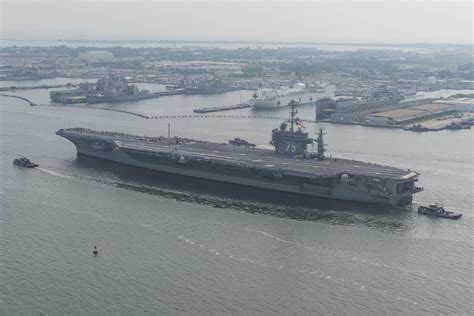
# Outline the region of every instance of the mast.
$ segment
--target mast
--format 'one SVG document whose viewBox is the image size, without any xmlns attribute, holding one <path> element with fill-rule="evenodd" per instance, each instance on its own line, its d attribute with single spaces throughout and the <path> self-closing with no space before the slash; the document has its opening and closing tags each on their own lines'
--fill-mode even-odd
<svg viewBox="0 0 474 316">
<path fill-rule="evenodd" d="M 289 104 L 291 107 L 291 120 L 290 131 L 293 132 L 294 132 L 294 119 L 296 113 L 297 115 L 297 111 L 295 111 L 295 107 L 296 103 L 293 99 Z"/>
<path fill-rule="evenodd" d="M 448 93 L 449 87 L 449 64 L 447 64 L 447 68 L 446 79 L 446 88 L 448 94 L 449 92 Z"/>
<path fill-rule="evenodd" d="M 316 100 L 315 105 L 315 123 L 317 122 L 318 116 L 318 103 Z"/>
<path fill-rule="evenodd" d="M 317 156 L 316 156 L 318 160 L 323 160 L 325 159 L 324 152 L 326 151 L 324 148 L 325 146 L 323 137 L 324 133 L 322 128 L 320 128 L 319 131 L 318 139 L 317 140 L 318 144 L 317 149 Z"/>
</svg>

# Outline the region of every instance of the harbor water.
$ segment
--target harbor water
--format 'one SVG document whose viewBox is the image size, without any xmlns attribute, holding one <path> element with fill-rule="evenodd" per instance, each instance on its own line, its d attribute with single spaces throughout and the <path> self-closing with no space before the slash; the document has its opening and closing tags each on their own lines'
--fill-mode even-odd
<svg viewBox="0 0 474 316">
<path fill-rule="evenodd" d="M 250 116 L 246 118 L 224 118 L 148 119 L 107 110 L 62 106 L 49 106 L 48 90 L 37 89 L 12 92 L 43 105 L 34 107 L 19 99 L 0 97 L 0 304 L 0 314 L 250 314 L 472 314 L 474 212 L 472 208 L 473 184 L 473 130 L 412 133 L 401 130 L 342 125 L 318 124 L 326 130 L 327 155 L 366 161 L 418 171 L 424 191 L 414 196 L 414 204 L 406 209 L 304 198 L 171 176 L 85 158 L 77 159 L 75 146 L 54 134 L 59 128 L 82 127 L 153 136 L 166 135 L 170 123 L 171 135 L 223 142 L 238 136 L 256 144 L 268 145 L 271 129 L 279 126 L 280 120 L 262 119 L 254 116 L 288 116 L 288 108 L 259 112 L 244 108 L 220 114 Z M 250 98 L 253 91 L 237 91 L 218 95 L 173 96 L 118 104 L 97 104 L 98 108 L 111 108 L 147 115 L 192 115 L 195 108 L 237 104 Z M 446 209 L 465 214 L 456 221 L 418 215 L 415 207 L 435 201 L 443 203 Z M 26 156 L 41 167 L 27 170 L 11 165 L 14 158 Z M 300 117 L 314 119 L 314 106 L 298 108 Z M 317 127 L 308 122 L 306 130 L 313 135 Z M 92 252 L 95 246 L 99 250 L 95 257 Z M 36 84 L 48 84 L 47 79 Z"/>
</svg>

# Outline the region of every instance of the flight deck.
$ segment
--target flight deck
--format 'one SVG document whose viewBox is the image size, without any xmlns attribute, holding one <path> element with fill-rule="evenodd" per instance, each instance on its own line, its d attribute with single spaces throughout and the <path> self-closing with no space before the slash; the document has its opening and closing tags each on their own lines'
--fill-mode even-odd
<svg viewBox="0 0 474 316">
<path fill-rule="evenodd" d="M 362 174 L 366 176 L 394 179 L 405 179 L 419 175 L 415 172 L 378 164 L 338 158 L 327 158 L 323 160 L 301 158 L 279 155 L 268 149 L 254 148 L 232 145 L 225 143 L 217 143 L 202 141 L 198 141 L 186 138 L 145 137 L 118 133 L 100 132 L 80 128 L 67 130 L 71 133 L 77 133 L 83 137 L 108 139 L 121 148 L 144 151 L 152 153 L 166 153 L 212 159 L 220 162 L 264 169 L 271 169 L 300 174 L 308 174 L 318 177 L 329 177 L 339 175 L 343 173 L 352 174 Z"/>
<path fill-rule="evenodd" d="M 412 195 L 423 190 L 414 184 L 418 179 L 418 172 L 371 163 L 325 156 L 323 132 L 320 128 L 317 140 L 310 138 L 295 115 L 293 102 L 289 127 L 286 121 L 278 128 L 272 130 L 270 145 L 275 149 L 265 149 L 238 138 L 225 143 L 210 142 L 177 137 L 172 138 L 139 136 L 122 133 L 98 131 L 83 128 L 61 129 L 57 134 L 71 141 L 77 147 L 77 153 L 123 164 L 168 173 L 283 192 L 337 199 L 389 205 L 406 205 L 412 203 Z"/>
</svg>

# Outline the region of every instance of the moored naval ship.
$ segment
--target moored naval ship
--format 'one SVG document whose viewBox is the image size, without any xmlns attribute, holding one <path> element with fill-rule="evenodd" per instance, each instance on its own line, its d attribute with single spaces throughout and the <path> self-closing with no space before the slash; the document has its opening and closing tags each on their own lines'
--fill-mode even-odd
<svg viewBox="0 0 474 316">
<path fill-rule="evenodd" d="M 53 102 L 62 103 L 80 103 L 87 102 L 86 95 L 84 95 L 88 92 L 78 89 L 74 89 L 76 90 L 61 90 L 51 91 L 49 92 L 50 98 Z"/>
<path fill-rule="evenodd" d="M 333 98 L 335 95 L 335 86 L 331 85 L 325 85 L 314 90 L 307 89 L 306 84 L 300 82 L 295 84 L 292 88 L 287 87 L 283 87 L 279 89 L 259 88 L 248 102 L 254 109 L 261 109 L 276 108 L 286 106 L 292 101 L 295 101 L 299 105 L 314 103 L 323 98 Z"/>
<path fill-rule="evenodd" d="M 146 99 L 155 98 L 159 97 L 159 94 L 151 93 L 146 90 L 139 90 L 136 85 L 129 85 L 125 79 L 126 78 L 120 78 L 116 76 L 110 75 L 107 77 L 99 79 L 95 89 L 95 93 L 86 95 L 86 99 L 88 103 L 115 102 L 129 101 Z"/>
<path fill-rule="evenodd" d="M 94 84 L 86 82 L 84 83 L 79 83 L 78 88 L 74 89 L 58 90 L 54 90 L 49 92 L 50 98 L 53 102 L 62 103 L 80 103 L 87 102 L 86 95 L 94 93 Z"/>
<path fill-rule="evenodd" d="M 238 90 L 236 88 L 228 87 L 206 87 L 202 88 L 195 86 L 191 86 L 193 87 L 187 87 L 183 90 L 186 95 L 203 94 L 214 94 L 230 92 Z"/>
<path fill-rule="evenodd" d="M 121 133 L 97 131 L 81 128 L 60 129 L 56 134 L 69 140 L 76 146 L 78 155 L 85 155 L 133 166 L 163 172 L 247 186 L 319 197 L 388 205 L 409 205 L 412 201 L 412 195 L 423 189 L 415 186 L 419 174 L 413 171 L 351 160 L 325 157 L 323 131 L 320 129 L 317 139 L 311 139 L 305 131 L 300 120 L 295 117 L 294 102 L 292 102 L 291 119 L 272 131 L 271 143 L 275 150 L 249 146 L 244 142 L 217 143 L 177 137 L 173 138 L 138 136 Z M 309 149 L 317 143 L 317 151 L 313 152 Z"/>
<path fill-rule="evenodd" d="M 211 80 L 190 80 L 186 81 L 184 88 L 184 92 L 186 95 L 203 94 L 215 94 L 229 92 L 238 90 L 237 88 L 226 86 L 221 80 L 217 79 Z"/>
</svg>

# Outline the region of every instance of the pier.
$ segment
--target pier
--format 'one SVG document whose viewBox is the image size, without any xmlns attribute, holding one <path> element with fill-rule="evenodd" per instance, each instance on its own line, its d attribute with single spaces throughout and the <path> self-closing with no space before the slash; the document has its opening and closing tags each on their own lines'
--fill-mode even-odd
<svg viewBox="0 0 474 316">
<path fill-rule="evenodd" d="M 422 131 L 439 131 L 447 129 L 449 130 L 449 125 L 453 123 L 456 124 L 460 124 L 465 127 L 459 129 L 470 129 L 471 125 L 463 125 L 463 123 L 474 119 L 474 115 L 471 113 L 466 113 L 461 117 L 457 117 L 459 116 L 454 115 L 438 118 L 433 118 L 429 120 L 419 122 L 418 125 L 425 130 Z M 410 130 L 411 125 L 406 127 L 405 126 L 405 130 Z"/>
<path fill-rule="evenodd" d="M 4 94 L 0 94 L 0 96 L 15 98 L 23 100 L 29 103 L 30 106 L 36 106 L 37 104 L 28 99 L 24 97 L 12 95 Z"/>
<path fill-rule="evenodd" d="M 226 111 L 230 110 L 248 108 L 252 106 L 246 103 L 241 103 L 243 104 L 230 105 L 226 106 L 210 107 L 202 108 L 193 110 L 194 113 L 206 113 L 217 112 Z"/>
<path fill-rule="evenodd" d="M 184 89 L 177 89 L 175 90 L 171 90 L 163 91 L 158 93 L 161 97 L 164 96 L 168 96 L 184 94 Z"/>
<path fill-rule="evenodd" d="M 72 88 L 78 86 L 74 84 L 62 84 L 60 85 L 47 85 L 27 86 L 16 86 L 0 87 L 0 91 L 8 91 L 21 90 L 40 89 L 44 89 L 59 88 L 68 87 Z"/>
</svg>

